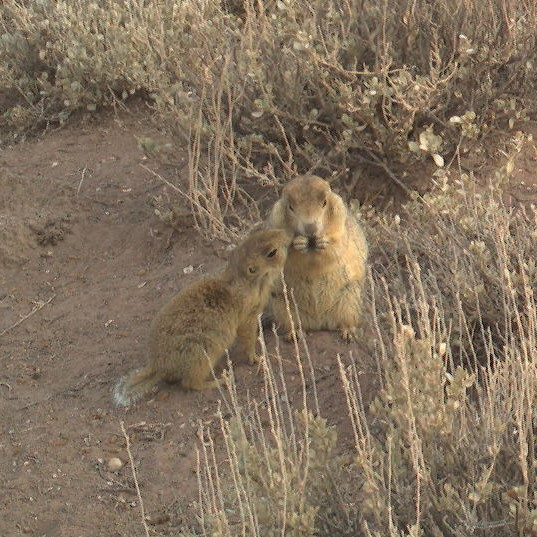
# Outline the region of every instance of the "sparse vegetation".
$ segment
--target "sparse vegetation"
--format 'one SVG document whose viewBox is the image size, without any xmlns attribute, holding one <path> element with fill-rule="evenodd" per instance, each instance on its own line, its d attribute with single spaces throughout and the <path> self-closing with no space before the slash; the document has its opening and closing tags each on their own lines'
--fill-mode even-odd
<svg viewBox="0 0 537 537">
<path fill-rule="evenodd" d="M 369 176 L 388 176 L 403 185 L 411 182 L 414 167 L 420 160 L 442 168 L 455 155 L 463 155 L 496 128 L 511 128 L 533 108 L 529 102 L 536 80 L 535 71 L 537 7 L 532 1 L 506 0 L 381 1 L 369 0 L 325 1 L 311 0 L 191 2 L 128 0 L 22 1 L 8 0 L 1 5 L 0 72 L 3 92 L 18 93 L 21 101 L 3 114 L 2 122 L 12 128 L 66 119 L 74 110 L 100 108 L 137 93 L 151 99 L 167 125 L 177 146 L 190 145 L 190 192 L 201 229 L 218 233 L 214 218 L 226 221 L 233 228 L 245 220 L 240 207 L 251 207 L 252 184 L 277 184 L 297 172 L 311 171 L 339 181 L 352 191 L 364 169 Z"/>
<path fill-rule="evenodd" d="M 119 0 L 27 1 L 5 0 L 0 9 L 0 92 L 13 98 L 1 117 L 1 127 L 19 135 L 32 126 L 64 121 L 76 110 L 94 111 L 142 94 L 161 117 L 175 144 L 188 150 L 188 197 L 198 228 L 209 236 L 228 237 L 261 216 L 254 194 L 263 188 L 276 186 L 298 172 L 313 172 L 329 178 L 355 198 L 361 173 L 383 175 L 408 190 L 417 163 L 429 165 L 431 192 L 408 200 L 398 215 L 370 212 L 368 217 L 375 268 L 371 276 L 368 347 L 378 366 L 379 394 L 369 406 L 363 403 L 357 367 L 339 359 L 342 391 L 355 439 L 351 452 L 338 451 L 336 432 L 323 418 L 308 374 L 307 347 L 296 347 L 297 366 L 303 377 L 303 402 L 296 410 L 285 396 L 285 381 L 277 370 L 279 354 L 264 363 L 265 401 L 239 401 L 231 384 L 228 419 L 220 413 L 227 463 L 217 459 L 212 438 L 203 430 L 200 445 L 200 515 L 204 534 L 219 536 L 325 535 L 408 536 L 532 535 L 537 533 L 535 436 L 537 320 L 537 218 L 533 209 L 506 207 L 500 191 L 526 138 L 512 131 L 512 148 L 487 185 L 478 186 L 473 175 L 451 166 L 471 151 L 476 155 L 495 128 L 510 131 L 534 109 L 537 47 L 537 6 L 532 0 L 386 0 L 170 1 Z"/>
</svg>

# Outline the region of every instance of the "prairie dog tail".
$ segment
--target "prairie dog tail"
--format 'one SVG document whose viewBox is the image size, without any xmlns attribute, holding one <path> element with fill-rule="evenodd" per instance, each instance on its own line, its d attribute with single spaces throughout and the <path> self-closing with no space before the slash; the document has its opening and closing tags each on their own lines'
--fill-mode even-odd
<svg viewBox="0 0 537 537">
<path fill-rule="evenodd" d="M 127 407 L 145 395 L 149 394 L 157 383 L 163 379 L 163 375 L 155 371 L 150 367 L 145 367 L 139 370 L 136 370 L 126 376 L 121 378 L 114 388 L 113 393 L 113 399 L 116 406 L 120 406 Z"/>
</svg>

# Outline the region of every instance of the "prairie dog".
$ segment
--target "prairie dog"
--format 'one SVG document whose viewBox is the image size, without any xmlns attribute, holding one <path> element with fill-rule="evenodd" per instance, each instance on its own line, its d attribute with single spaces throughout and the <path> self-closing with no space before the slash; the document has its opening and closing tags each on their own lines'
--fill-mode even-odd
<svg viewBox="0 0 537 537">
<path fill-rule="evenodd" d="M 332 191 L 328 182 L 314 175 L 303 175 L 295 178 L 284 187 L 280 198 L 273 207 L 267 221 L 267 228 L 285 229 L 294 238 L 283 270 L 287 287 L 292 291 L 298 310 L 303 330 L 339 330 L 345 342 L 353 340 L 361 317 L 363 287 L 366 275 L 368 248 L 364 233 L 354 216 L 350 214 L 341 197 Z M 271 294 L 268 308 L 273 317 L 285 330 L 289 339 L 291 335 L 291 325 L 281 287 Z"/>
<path fill-rule="evenodd" d="M 266 304 L 273 282 L 282 272 L 291 238 L 284 230 L 259 230 L 251 233 L 230 255 L 226 268 L 218 274 L 201 278 L 181 291 L 158 313 L 151 326 L 149 347 L 150 357 L 149 365 L 122 378 L 115 387 L 113 396 L 116 406 L 127 406 L 149 393 L 159 381 L 180 382 L 184 388 L 198 390 L 215 387 L 222 383 L 225 378 L 209 379 L 212 370 L 226 350 L 236 340 L 242 347 L 250 363 L 258 362 L 255 350 L 257 335 L 258 317 Z"/>
</svg>

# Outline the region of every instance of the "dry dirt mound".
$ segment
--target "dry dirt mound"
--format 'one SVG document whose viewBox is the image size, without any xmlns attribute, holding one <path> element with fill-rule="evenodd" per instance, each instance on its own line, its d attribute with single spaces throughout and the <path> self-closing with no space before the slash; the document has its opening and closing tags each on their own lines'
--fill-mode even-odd
<svg viewBox="0 0 537 537">
<path fill-rule="evenodd" d="M 3 151 L 0 157 L 0 529 L 0 536 L 24 535 L 66 537 L 142 535 L 139 507 L 120 425 L 122 419 L 130 437 L 140 486 L 154 534 L 175 535 L 195 521 L 197 492 L 196 459 L 197 433 L 200 423 L 212 429 L 219 450 L 218 423 L 214 416 L 222 395 L 216 390 L 200 393 L 185 392 L 172 385 L 128 411 L 117 411 L 111 405 L 111 389 L 120 376 L 144 363 L 148 329 L 152 317 L 170 295 L 200 275 L 222 265 L 223 245 L 203 243 L 192 228 L 173 232 L 155 216 L 152 199 L 167 197 L 163 185 L 139 165 L 146 162 L 136 138 L 159 135 L 139 114 L 119 118 L 102 116 L 49 134 L 42 139 Z M 345 346 L 335 334 L 319 333 L 307 337 L 315 372 L 320 407 L 329 424 L 337 426 L 341 450 L 352 444 L 335 356 L 339 352 L 349 361 L 351 350 L 364 380 L 363 395 L 366 405 L 374 392 L 375 366 L 369 362 L 362 344 Z M 512 195 L 535 201 L 533 170 L 535 149 L 518 159 Z M 258 371 L 238 359 L 235 369 L 239 398 L 263 396 L 263 381 Z M 300 377 L 291 346 L 281 343 L 289 403 L 300 408 L 302 397 Z M 116 456 L 125 464 L 113 470 L 106 463 Z M 267 335 L 269 354 L 275 342 Z"/>
<path fill-rule="evenodd" d="M 34 176 L 29 176 L 23 173 L 13 174 L 3 169 L 0 173 L 0 191 L 2 195 L 0 199 L 0 267 L 11 267 L 19 265 L 26 261 L 38 250 L 38 246 L 53 245 L 64 238 L 69 231 L 73 216 L 72 207 L 72 192 L 65 192 L 65 187 L 56 181 Z"/>
</svg>

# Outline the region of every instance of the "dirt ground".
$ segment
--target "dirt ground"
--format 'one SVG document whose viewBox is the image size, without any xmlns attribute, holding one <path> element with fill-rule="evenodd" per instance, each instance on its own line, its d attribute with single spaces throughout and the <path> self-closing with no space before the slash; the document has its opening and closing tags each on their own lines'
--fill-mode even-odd
<svg viewBox="0 0 537 537">
<path fill-rule="evenodd" d="M 143 534 L 139 506 L 120 424 L 123 420 L 129 436 L 140 488 L 153 535 L 177 535 L 184 528 L 195 527 L 197 490 L 196 459 L 197 433 L 200 422 L 213 430 L 218 445 L 218 430 L 215 416 L 221 392 L 188 393 L 175 386 L 164 386 L 155 397 L 126 411 L 113 408 L 110 391 L 120 376 L 145 363 L 148 329 L 151 318 L 172 294 L 194 279 L 223 265 L 225 244 L 203 242 L 192 227 L 172 231 L 155 214 L 154 199 L 167 194 L 165 185 L 140 165 L 145 164 L 164 175 L 171 172 L 144 158 L 136 137 L 159 135 L 142 114 L 123 113 L 120 117 L 111 114 L 84 120 L 0 152 L 0 536 L 26 535 L 43 537 L 130 536 Z M 365 399 L 374 395 L 374 364 L 369 363 L 361 344 L 344 345 L 336 334 L 319 333 L 307 338 L 318 381 L 319 398 L 325 417 L 340 430 L 341 446 L 351 442 L 335 357 L 341 351 L 345 360 L 358 359 L 366 381 Z M 263 396 L 261 372 L 236 359 L 234 367 L 240 398 Z M 282 343 L 285 374 L 292 404 L 300 405 L 300 381 L 291 346 Z M 118 456 L 125 465 L 117 471 L 108 470 L 108 460 Z M 269 353 L 275 342 L 269 333 L 267 339 Z"/>
</svg>

